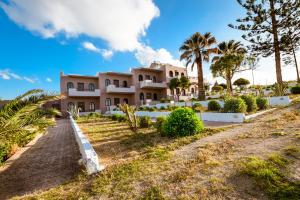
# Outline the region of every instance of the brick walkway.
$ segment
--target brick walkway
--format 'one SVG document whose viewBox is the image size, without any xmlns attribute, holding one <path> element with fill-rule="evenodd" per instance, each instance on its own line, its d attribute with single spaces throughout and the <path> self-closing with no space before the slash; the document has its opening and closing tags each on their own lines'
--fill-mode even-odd
<svg viewBox="0 0 300 200">
<path fill-rule="evenodd" d="M 29 144 L 24 152 L 19 152 L 10 159 L 4 166 L 0 167 L 0 199 L 6 199 L 15 196 L 33 192 L 37 190 L 46 189 L 55 186 L 73 178 L 80 169 L 78 162 L 80 155 L 71 126 L 68 119 L 61 119 L 57 121 L 56 126 L 48 129 L 48 133 Z"/>
</svg>

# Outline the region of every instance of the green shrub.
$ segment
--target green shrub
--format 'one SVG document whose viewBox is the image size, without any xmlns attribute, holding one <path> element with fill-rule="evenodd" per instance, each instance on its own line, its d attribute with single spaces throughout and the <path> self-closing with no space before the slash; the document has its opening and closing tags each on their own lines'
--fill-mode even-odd
<svg viewBox="0 0 300 200">
<path fill-rule="evenodd" d="M 221 108 L 221 106 L 218 101 L 214 100 L 210 100 L 212 101 L 209 101 L 208 106 L 208 110 L 213 111 L 219 111 Z"/>
<path fill-rule="evenodd" d="M 259 110 L 263 110 L 268 108 L 268 100 L 265 98 L 261 97 L 257 97 L 256 102 Z"/>
<path fill-rule="evenodd" d="M 162 135 L 164 135 L 163 129 L 163 125 L 165 122 L 166 121 L 166 117 L 163 116 L 159 116 L 159 118 L 158 116 L 154 125 L 155 129 L 156 127 L 157 132 L 161 134 Z"/>
<path fill-rule="evenodd" d="M 97 112 L 94 112 L 90 113 L 86 116 L 89 118 L 97 118 L 101 117 L 101 114 Z"/>
<path fill-rule="evenodd" d="M 298 85 L 291 88 L 291 93 L 294 94 L 300 94 L 300 85 Z"/>
<path fill-rule="evenodd" d="M 225 100 L 224 108 L 224 112 L 229 113 L 245 113 L 247 109 L 247 106 L 245 102 L 240 98 L 230 98 Z"/>
<path fill-rule="evenodd" d="M 0 145 L 0 164 L 5 161 L 8 157 L 9 151 L 10 151 L 6 145 Z"/>
<path fill-rule="evenodd" d="M 156 111 L 156 108 L 154 107 L 148 107 L 148 111 L 152 112 Z"/>
<path fill-rule="evenodd" d="M 199 103 L 195 103 L 194 105 L 193 103 L 192 109 L 196 112 L 201 112 L 205 110 L 201 104 Z"/>
<path fill-rule="evenodd" d="M 168 105 L 167 109 L 170 111 L 172 111 L 180 107 L 173 105 Z"/>
<path fill-rule="evenodd" d="M 147 128 L 151 126 L 152 122 L 150 117 L 148 116 L 142 116 L 140 117 L 139 118 L 139 127 L 142 128 Z"/>
<path fill-rule="evenodd" d="M 223 90 L 223 87 L 221 86 L 213 86 L 212 89 L 212 91 L 218 92 Z"/>
<path fill-rule="evenodd" d="M 166 110 L 166 109 L 163 105 L 162 107 L 161 105 L 160 110 Z"/>
<path fill-rule="evenodd" d="M 113 114 L 111 117 L 112 120 L 122 122 L 122 121 L 126 121 L 126 117 L 124 115 L 118 114 Z"/>
<path fill-rule="evenodd" d="M 189 108 L 179 108 L 175 110 L 167 117 L 167 118 L 164 124 L 163 125 L 163 131 L 166 135 L 171 136 L 183 136 L 192 135 L 201 132 L 204 128 L 203 122 L 199 119 L 193 110 Z"/>
<path fill-rule="evenodd" d="M 186 102 L 183 100 L 179 100 L 179 102 Z"/>
<path fill-rule="evenodd" d="M 253 95 L 243 95 L 241 98 L 243 99 L 247 106 L 247 112 L 255 112 L 257 110 L 257 106 L 256 99 Z"/>
</svg>

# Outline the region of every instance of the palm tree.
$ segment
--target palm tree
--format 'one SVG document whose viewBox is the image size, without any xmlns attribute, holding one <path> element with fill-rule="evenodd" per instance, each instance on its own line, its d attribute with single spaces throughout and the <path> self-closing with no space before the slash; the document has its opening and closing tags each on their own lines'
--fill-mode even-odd
<svg viewBox="0 0 300 200">
<path fill-rule="evenodd" d="M 212 71 L 214 76 L 222 74 L 221 76 L 226 79 L 227 89 L 228 93 L 232 93 L 232 87 L 231 80 L 234 74 L 234 73 L 239 72 L 244 70 L 241 69 L 241 65 L 244 59 L 244 56 L 247 51 L 244 46 L 240 42 L 232 40 L 228 41 L 230 42 L 223 42 L 219 43 L 217 49 L 217 54 L 219 54 L 212 59 L 213 65 L 212 64 L 211 69 Z"/>
<path fill-rule="evenodd" d="M 216 43 L 216 39 L 209 32 L 202 35 L 198 32 L 196 32 L 189 38 L 185 41 L 179 49 L 181 53 L 180 60 L 185 60 L 186 62 L 186 67 L 188 67 L 191 63 L 191 69 L 193 70 L 195 64 L 197 65 L 198 79 L 198 96 L 199 100 L 205 100 L 205 91 L 203 75 L 203 69 L 202 62 L 204 61 L 209 62 L 210 58 L 210 54 L 214 53 L 216 52 L 216 48 L 210 48 L 211 46 L 212 45 Z"/>
</svg>

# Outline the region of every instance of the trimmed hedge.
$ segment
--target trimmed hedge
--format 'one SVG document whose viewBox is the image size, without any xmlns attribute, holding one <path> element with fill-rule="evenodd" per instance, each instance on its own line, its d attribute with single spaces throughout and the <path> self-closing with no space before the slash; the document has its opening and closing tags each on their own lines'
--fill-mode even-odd
<svg viewBox="0 0 300 200">
<path fill-rule="evenodd" d="M 247 106 L 247 112 L 255 112 L 257 110 L 257 106 L 256 99 L 253 95 L 244 95 L 240 97 L 243 99 Z"/>
<path fill-rule="evenodd" d="M 167 117 L 167 118 L 164 124 L 163 125 L 163 132 L 168 136 L 174 137 L 175 136 L 186 136 L 195 134 L 201 132 L 204 128 L 203 122 L 199 119 L 193 110 L 189 108 L 179 108 L 175 110 Z"/>
<path fill-rule="evenodd" d="M 227 113 L 245 113 L 247 110 L 247 106 L 245 102 L 240 98 L 230 98 L 225 100 L 224 108 L 224 112 Z"/>
<path fill-rule="evenodd" d="M 194 105 L 193 103 L 192 109 L 196 112 L 201 112 L 205 110 L 201 104 L 199 103 L 195 103 Z"/>
<path fill-rule="evenodd" d="M 142 128 L 147 128 L 151 126 L 152 122 L 150 117 L 148 116 L 142 116 L 140 117 L 139 118 L 139 127 Z"/>
<path fill-rule="evenodd" d="M 219 111 L 221 108 L 221 106 L 218 101 L 214 100 L 210 100 L 212 101 L 209 101 L 208 106 L 208 110 L 213 111 Z"/>
<path fill-rule="evenodd" d="M 268 100 L 265 98 L 261 97 L 257 97 L 256 102 L 259 109 L 259 110 L 263 110 L 268 108 L 269 104 L 268 106 Z"/>
<path fill-rule="evenodd" d="M 294 94 L 300 94 L 300 86 L 298 85 L 291 88 L 291 93 Z"/>
</svg>

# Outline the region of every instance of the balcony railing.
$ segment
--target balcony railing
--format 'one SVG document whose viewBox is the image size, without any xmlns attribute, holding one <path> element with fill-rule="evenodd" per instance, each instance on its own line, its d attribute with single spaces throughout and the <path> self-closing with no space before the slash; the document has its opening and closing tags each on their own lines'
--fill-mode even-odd
<svg viewBox="0 0 300 200">
<path fill-rule="evenodd" d="M 117 87 L 114 85 L 108 85 L 106 88 L 106 92 L 109 93 L 125 93 L 123 94 L 135 93 L 136 91 L 135 86 L 127 87 Z"/>
<path fill-rule="evenodd" d="M 68 91 L 68 95 L 70 96 L 77 97 L 75 96 L 80 97 L 99 97 L 100 95 L 100 91 L 99 89 L 91 90 L 79 90 L 75 88 L 70 88 Z"/>
<path fill-rule="evenodd" d="M 162 83 L 154 82 L 151 80 L 145 80 L 141 82 L 140 83 L 140 88 L 151 88 L 156 89 L 154 88 L 162 89 L 167 87 L 167 86 L 166 82 L 160 82 Z"/>
</svg>

